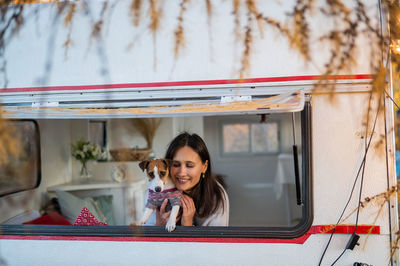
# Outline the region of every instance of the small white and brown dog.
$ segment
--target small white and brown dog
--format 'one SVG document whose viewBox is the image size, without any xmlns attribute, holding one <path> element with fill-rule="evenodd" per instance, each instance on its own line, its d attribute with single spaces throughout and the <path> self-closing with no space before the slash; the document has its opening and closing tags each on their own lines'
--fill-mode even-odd
<svg viewBox="0 0 400 266">
<path fill-rule="evenodd" d="M 176 228 L 176 219 L 179 212 L 179 208 L 181 207 L 181 198 L 182 194 L 175 186 L 175 185 L 171 179 L 169 173 L 170 161 L 165 159 L 155 159 L 151 160 L 146 160 L 139 163 L 139 167 L 147 174 L 149 181 L 147 202 L 143 216 L 136 225 L 143 225 L 150 217 L 154 210 L 160 207 L 165 199 L 168 199 L 168 204 L 165 211 L 171 210 L 170 216 L 166 225 L 166 230 L 170 232 Z"/>
</svg>

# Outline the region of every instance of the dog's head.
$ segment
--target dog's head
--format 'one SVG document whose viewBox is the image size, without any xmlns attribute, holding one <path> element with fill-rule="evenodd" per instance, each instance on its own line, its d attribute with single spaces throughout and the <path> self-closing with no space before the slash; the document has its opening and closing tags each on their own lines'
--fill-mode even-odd
<svg viewBox="0 0 400 266">
<path fill-rule="evenodd" d="M 143 170 L 142 171 L 146 173 L 148 177 L 150 182 L 149 189 L 151 189 L 154 191 L 159 192 L 163 191 L 166 184 L 169 179 L 169 174 L 170 160 L 164 159 L 154 159 L 152 160 L 146 160 L 139 163 L 139 167 Z"/>
</svg>

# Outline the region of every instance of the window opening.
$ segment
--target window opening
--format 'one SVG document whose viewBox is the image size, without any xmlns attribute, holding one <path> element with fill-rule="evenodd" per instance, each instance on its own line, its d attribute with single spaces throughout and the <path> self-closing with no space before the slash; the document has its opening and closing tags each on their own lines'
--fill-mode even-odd
<svg viewBox="0 0 400 266">
<path fill-rule="evenodd" d="M 296 203 L 295 196 L 288 201 L 282 200 L 280 205 L 270 199 L 294 194 L 295 188 L 293 184 L 293 158 L 290 154 L 292 141 L 292 132 L 291 113 L 279 113 L 269 115 L 266 123 L 260 123 L 260 116 L 256 114 L 249 115 L 219 116 L 179 117 L 166 118 L 156 134 L 154 144 L 154 152 L 157 157 L 163 157 L 165 153 L 165 144 L 172 139 L 175 133 L 185 130 L 200 134 L 206 142 L 212 158 L 214 173 L 223 175 L 227 184 L 227 189 L 231 205 L 231 222 L 229 227 L 214 228 L 210 227 L 194 228 L 179 227 L 173 232 L 168 234 L 163 227 L 146 226 L 138 228 L 129 227 L 126 218 L 124 226 L 84 227 L 57 226 L 58 230 L 32 226 L 10 227 L 6 225 L 0 226 L 4 234 L 25 234 L 104 235 L 117 236 L 139 233 L 143 236 L 198 237 L 246 237 L 291 238 L 300 236 L 306 232 L 311 225 L 312 217 L 312 205 L 310 181 L 311 142 L 310 107 L 308 103 L 303 112 L 295 114 L 297 120 L 302 122 L 295 125 L 295 130 L 301 141 L 295 141 L 302 155 L 299 161 L 302 183 L 302 197 L 304 205 L 297 207 L 297 216 L 288 216 L 280 221 L 266 221 L 265 214 L 269 215 L 275 211 L 266 208 L 280 206 L 287 212 L 286 204 Z M 89 195 L 91 198 L 110 195 L 110 188 L 101 183 L 96 185 L 88 184 L 80 184 L 81 200 L 85 201 Z M 99 135 L 93 138 L 103 144 L 107 143 L 107 139 L 112 138 L 115 144 L 120 144 L 124 141 L 135 148 L 133 140 L 127 137 L 112 136 L 118 132 L 127 132 L 123 130 L 117 130 L 111 128 L 109 134 Z M 97 163 L 97 171 L 105 178 L 110 178 L 108 171 L 121 162 L 106 161 Z M 140 171 L 137 166 L 138 162 L 126 162 L 126 178 L 119 184 L 113 183 L 113 188 L 123 187 L 129 182 L 129 176 L 134 174 L 131 169 Z M 56 133 L 69 131 L 58 127 L 78 124 L 82 127 L 84 123 L 60 123 L 56 120 L 50 120 L 47 125 Z M 136 211 L 145 205 L 139 200 L 132 206 L 128 209 L 119 210 L 115 215 L 128 215 L 132 212 L 131 207 Z M 239 169 L 233 176 L 222 172 L 222 168 L 228 169 L 232 167 L 223 167 L 222 162 L 233 165 L 238 165 Z M 95 125 L 86 130 L 97 132 L 106 124 L 102 120 L 101 123 L 89 123 Z M 220 152 L 221 146 L 232 154 L 253 154 L 250 156 L 232 157 Z M 58 143 L 65 142 L 63 147 L 57 147 L 61 150 L 71 148 L 67 138 L 63 140 L 60 137 Z M 121 199 L 121 195 L 132 195 L 132 191 L 128 190 L 121 193 L 115 193 L 123 203 L 126 199 Z M 291 165 L 291 176 L 287 174 L 286 161 Z M 223 131 L 221 139 L 221 133 L 208 131 L 213 128 Z M 136 195 L 127 200 L 138 200 L 141 192 Z M 252 211 L 255 215 L 240 212 L 241 210 Z M 245 144 L 235 145 L 234 141 L 241 141 Z M 253 161 L 255 167 L 249 167 L 249 161 Z M 104 205 L 111 197 L 104 197 Z M 48 165 L 55 158 L 49 158 Z M 267 172 L 261 167 L 267 165 Z M 290 186 L 286 186 L 286 182 L 292 182 Z M 286 194 L 286 187 L 291 192 Z M 216 144 L 215 140 L 224 143 Z M 239 201 L 245 201 L 245 206 Z M 96 193 L 91 192 L 95 187 Z M 99 204 L 93 207 L 100 208 Z M 225 122 L 218 122 L 225 119 Z M 276 190 L 274 193 L 267 193 Z"/>
</svg>

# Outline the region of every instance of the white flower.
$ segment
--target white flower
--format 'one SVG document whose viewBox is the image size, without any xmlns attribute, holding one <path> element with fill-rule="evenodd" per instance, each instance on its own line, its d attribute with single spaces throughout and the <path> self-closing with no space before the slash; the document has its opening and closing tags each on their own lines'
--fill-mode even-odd
<svg viewBox="0 0 400 266">
<path fill-rule="evenodd" d="M 99 147 L 99 146 L 96 145 L 93 153 L 95 155 L 93 156 L 97 156 L 96 157 L 100 155 L 101 151 Z"/>
<path fill-rule="evenodd" d="M 103 152 L 99 155 L 99 159 L 104 160 L 108 159 L 107 158 L 107 152 L 105 151 Z"/>
<path fill-rule="evenodd" d="M 86 144 L 83 146 L 83 152 L 87 153 L 86 152 L 90 149 L 90 146 Z"/>
<path fill-rule="evenodd" d="M 72 151 L 71 153 L 74 158 L 81 161 L 83 163 L 89 160 L 94 160 L 101 159 L 100 154 L 101 154 L 101 150 L 99 146 L 95 144 L 93 144 L 87 141 L 82 140 L 78 140 L 76 143 L 72 145 Z"/>
</svg>

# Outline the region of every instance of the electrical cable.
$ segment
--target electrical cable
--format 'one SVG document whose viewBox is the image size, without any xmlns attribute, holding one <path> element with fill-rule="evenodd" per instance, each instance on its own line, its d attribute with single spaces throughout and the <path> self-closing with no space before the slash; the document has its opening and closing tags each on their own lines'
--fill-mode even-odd
<svg viewBox="0 0 400 266">
<path fill-rule="evenodd" d="M 327 244 L 322 254 L 318 265 L 321 265 L 322 261 L 327 250 L 333 237 L 333 235 L 340 221 L 344 214 L 345 210 L 346 210 L 351 199 L 361 171 L 363 168 L 365 164 L 367 153 L 369 149 L 372 139 L 373 135 L 372 133 L 368 141 L 368 145 L 366 147 L 362 162 L 359 168 L 351 190 L 351 192 L 347 202 L 338 220 L 333 229 Z M 378 105 L 378 109 L 376 115 L 373 127 L 372 132 L 374 132 L 379 112 L 380 106 L 381 105 Z M 339 258 L 343 255 L 346 250 L 347 249 L 345 249 L 339 257 Z M 336 263 L 337 259 L 336 259 L 334 263 Z"/>
<path fill-rule="evenodd" d="M 355 180 L 348 200 L 342 213 L 331 234 L 328 242 L 326 246 L 319 262 L 319 266 L 321 263 L 330 243 L 336 228 L 346 209 L 352 197 L 353 192 L 358 179 L 361 168 L 363 169 L 362 175 L 360 183 L 359 201 L 357 211 L 355 228 L 354 233 L 356 232 L 358 224 L 359 213 L 361 200 L 362 191 L 364 174 L 367 152 L 368 152 L 375 128 L 377 119 L 379 112 L 380 104 L 378 104 L 378 108 L 374 123 L 373 130 L 367 146 L 366 147 L 364 157 L 359 169 Z M 383 32 L 382 25 L 383 25 L 382 20 L 382 11 L 381 2 L 378 0 L 378 4 L 380 12 L 381 37 Z M 347 246 L 343 251 L 338 257 L 332 264 L 333 265 L 341 258 L 347 249 Z M 399 110 L 400 108 L 397 104 L 388 93 L 384 90 L 387 95 L 392 101 Z M 390 54 L 390 48 L 387 54 L 386 67 L 387 68 L 389 62 Z M 382 62 L 384 56 L 382 50 Z M 381 99 L 380 97 L 379 101 L 380 103 Z M 391 33 L 389 29 L 389 34 Z M 389 36 L 390 41 L 390 35 Z M 386 134 L 386 129 L 385 132 Z"/>
<path fill-rule="evenodd" d="M 399 111 L 400 109 L 400 107 L 395 101 L 386 91 L 385 89 L 386 96 L 387 95 L 397 108 Z"/>
<path fill-rule="evenodd" d="M 323 258 L 328 248 L 333 237 L 333 235 L 346 209 L 352 197 L 353 192 L 359 176 L 362 166 L 364 165 L 365 155 L 364 156 L 364 157 L 357 174 L 356 177 L 356 178 L 353 184 L 349 198 L 339 218 L 332 231 L 330 235 L 330 237 L 326 246 L 321 257 L 318 265 L 321 265 Z"/>
<path fill-rule="evenodd" d="M 359 216 L 361 201 L 362 192 L 364 179 L 366 162 L 366 157 L 365 159 L 362 167 L 362 171 L 360 183 L 360 188 L 359 192 L 358 205 L 356 213 L 356 220 L 355 225 L 354 234 L 356 234 L 358 225 Z M 345 247 L 345 248 L 343 251 L 331 265 L 332 266 L 343 256 L 347 249 L 347 247 Z M 366 129 L 365 148 L 365 153 L 366 155 L 368 151 L 367 148 L 367 140 L 368 128 Z M 374 126 L 372 130 L 372 132 L 374 132 L 376 123 L 377 120 L 375 118 Z M 376 118 L 377 118 L 379 111 L 379 106 L 381 105 L 378 105 L 377 115 Z M 372 138 L 372 133 L 371 136 L 370 141 Z"/>
<path fill-rule="evenodd" d="M 392 242 L 393 244 L 393 242 L 391 230 L 392 226 L 391 225 L 391 219 L 390 204 L 388 204 L 389 212 L 389 223 L 390 235 L 389 233 L 390 239 L 390 247 L 392 251 L 393 249 Z M 388 97 L 397 108 L 398 112 L 400 109 L 400 108 L 398 104 L 395 101 L 389 94 L 385 89 L 384 91 Z M 386 147 L 386 161 L 387 165 L 386 166 L 388 172 L 389 166 L 388 168 L 388 163 L 387 146 Z M 388 190 L 390 185 L 389 177 L 389 173 L 387 172 L 387 178 Z M 387 140 L 386 118 L 385 120 L 385 140 L 386 138 Z M 391 258 L 391 265 L 393 265 L 393 258 Z M 386 146 L 387 144 L 387 142 L 386 141 Z M 390 203 L 389 200 L 388 203 Z"/>
<path fill-rule="evenodd" d="M 384 112 L 385 138 L 385 146 L 387 181 L 387 189 L 389 189 L 390 183 L 389 171 L 388 158 L 388 154 L 387 131 L 387 127 L 386 112 Z M 393 250 L 393 246 L 392 245 L 393 241 L 392 236 L 392 226 L 391 222 L 392 218 L 391 215 L 390 200 L 388 200 L 389 231 L 390 249 Z M 387 56 L 385 69 L 388 69 L 390 63 L 390 80 L 392 80 L 391 56 L 391 49 L 390 45 L 387 45 L 388 50 L 386 54 Z M 391 16 L 390 12 L 387 12 L 387 16 L 386 20 L 387 24 L 387 31 L 389 44 L 391 43 L 391 38 L 390 17 Z M 378 0 L 379 11 L 379 15 L 381 30 L 380 35 L 383 36 L 383 24 L 382 9 L 381 0 Z M 388 93 L 384 89 L 384 91 L 389 97 L 399 110 L 399 107 Z M 384 48 L 384 40 L 385 39 L 381 38 L 381 44 Z M 384 52 L 382 48 L 382 63 L 384 58 Z M 393 265 L 393 257 L 390 258 L 390 264 Z M 385 111 L 386 109 L 385 100 L 384 98 L 383 102 Z M 391 81 L 391 87 L 393 92 L 393 84 Z"/>
<path fill-rule="evenodd" d="M 331 265 L 331 266 L 335 264 L 344 254 L 346 251 L 346 247 L 342 252 Z"/>
<path fill-rule="evenodd" d="M 387 140 L 388 138 L 387 121 L 386 112 L 384 112 L 384 120 L 385 140 L 385 154 L 386 168 L 387 186 L 387 190 L 391 189 L 390 188 L 390 178 L 389 167 L 388 148 L 388 144 Z M 389 231 L 390 249 L 392 253 L 393 247 L 392 226 L 392 215 L 390 198 L 388 198 L 387 201 L 388 213 Z M 385 111 L 386 109 L 386 100 L 384 97 L 383 104 Z M 393 266 L 393 256 L 391 256 L 390 261 L 391 266 Z"/>
</svg>

